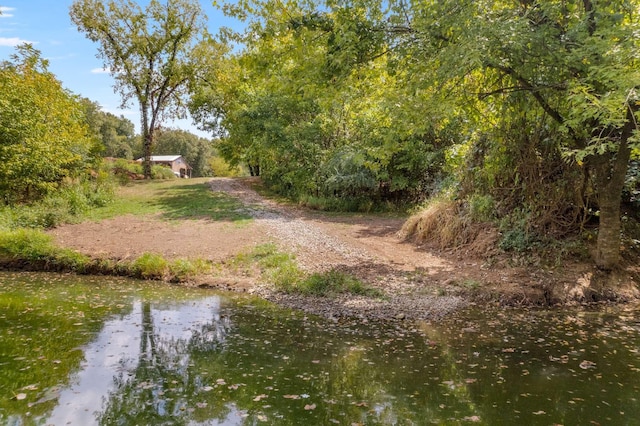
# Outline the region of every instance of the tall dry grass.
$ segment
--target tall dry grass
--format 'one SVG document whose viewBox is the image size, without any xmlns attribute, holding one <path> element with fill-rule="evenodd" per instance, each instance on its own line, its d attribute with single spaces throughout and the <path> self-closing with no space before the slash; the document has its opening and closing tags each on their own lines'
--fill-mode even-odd
<svg viewBox="0 0 640 426">
<path fill-rule="evenodd" d="M 412 240 L 418 243 L 431 243 L 442 249 L 458 248 L 472 244 L 486 227 L 473 221 L 464 209 L 462 203 L 444 199 L 434 199 L 426 207 L 410 217 L 403 226 L 400 233 L 403 238 Z"/>
</svg>

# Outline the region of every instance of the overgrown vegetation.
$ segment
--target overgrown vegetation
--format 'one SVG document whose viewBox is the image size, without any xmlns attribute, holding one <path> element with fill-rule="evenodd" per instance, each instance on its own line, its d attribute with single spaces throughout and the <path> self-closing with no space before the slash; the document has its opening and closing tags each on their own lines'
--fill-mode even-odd
<svg viewBox="0 0 640 426">
<path fill-rule="evenodd" d="M 370 211 L 379 205 L 417 203 L 433 197 L 442 199 L 407 225 L 424 239 L 429 227 L 439 246 L 469 245 L 480 227 L 499 229 L 499 248 L 516 254 L 553 248 L 558 240 L 594 244 L 594 263 L 604 271 L 617 267 L 620 259 L 621 235 L 635 228 L 621 225 L 621 206 L 637 206 L 640 96 L 636 89 L 640 76 L 640 20 L 635 3 L 579 1 L 502 1 L 379 2 L 367 0 L 348 2 L 266 0 L 225 6 L 226 12 L 247 22 L 247 34 L 237 36 L 245 48 L 230 54 L 209 70 L 208 80 L 217 84 L 197 86 L 190 108 L 204 127 L 220 129 L 219 153 L 232 164 L 245 164 L 273 190 L 313 208 Z M 640 236 L 624 234 L 623 240 L 637 240 Z M 586 232 L 595 238 L 581 240 Z"/>
<path fill-rule="evenodd" d="M 173 282 L 185 282 L 197 276 L 211 271 L 213 265 L 209 262 L 202 259 L 189 260 L 185 259 L 166 260 L 162 256 L 152 253 L 146 253 L 132 261 L 104 259 L 94 259 L 72 250 L 58 247 L 54 244 L 52 237 L 40 230 L 32 229 L 0 230 L 0 260 L 2 264 L 19 268 L 65 272 L 111 274 L 146 279 L 155 279 Z"/>
</svg>

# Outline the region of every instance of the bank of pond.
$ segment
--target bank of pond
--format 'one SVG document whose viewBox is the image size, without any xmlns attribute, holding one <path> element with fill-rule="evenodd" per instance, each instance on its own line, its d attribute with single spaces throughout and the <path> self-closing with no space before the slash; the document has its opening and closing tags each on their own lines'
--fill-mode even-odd
<svg viewBox="0 0 640 426">
<path fill-rule="evenodd" d="M 288 425 L 305 424 L 378 425 L 479 424 L 494 425 L 529 424 L 634 424 L 640 417 L 640 308 L 633 306 L 551 310 L 475 308 L 458 313 L 436 323 L 333 321 L 288 310 L 249 296 L 117 278 L 38 273 L 3 273 L 0 281 L 0 424 L 95 425 L 149 424 L 230 425 L 259 424 Z"/>
</svg>

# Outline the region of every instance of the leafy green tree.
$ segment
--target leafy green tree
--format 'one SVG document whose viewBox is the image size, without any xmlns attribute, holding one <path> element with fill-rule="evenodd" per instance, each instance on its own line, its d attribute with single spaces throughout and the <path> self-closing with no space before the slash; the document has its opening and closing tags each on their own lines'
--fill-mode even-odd
<svg viewBox="0 0 640 426">
<path fill-rule="evenodd" d="M 138 152 L 138 139 L 135 134 L 134 123 L 122 116 L 119 117 L 115 115 L 101 110 L 100 105 L 85 98 L 80 100 L 84 108 L 87 121 L 95 137 L 101 141 L 103 150 L 102 153 L 105 157 L 125 158 L 130 160 L 134 158 L 134 153 Z"/>
<path fill-rule="evenodd" d="M 150 0 L 144 11 L 137 2 L 130 0 L 75 0 L 70 9 L 71 19 L 80 31 L 93 41 L 99 43 L 99 55 L 116 81 L 116 88 L 122 96 L 124 105 L 134 98 L 140 106 L 144 162 L 144 174 L 147 179 L 151 177 L 150 157 L 153 153 L 155 132 L 165 118 L 183 117 L 186 112 L 185 99 L 190 83 L 199 72 L 198 59 L 203 55 L 193 55 L 197 43 L 208 37 L 203 14 L 197 1 L 189 0 L 169 0 L 164 4 L 157 0 Z"/>
<path fill-rule="evenodd" d="M 636 89 L 639 79 L 637 33 L 640 21 L 636 2 L 580 1 L 523 1 L 514 2 L 492 1 L 452 1 L 412 4 L 409 9 L 404 3 L 397 3 L 393 36 L 397 44 L 402 46 L 407 62 L 418 69 L 431 68 L 427 84 L 446 88 L 445 82 L 454 81 L 458 86 L 451 91 L 463 103 L 469 99 L 465 94 L 474 93 L 485 101 L 493 101 L 485 108 L 497 110 L 503 101 L 519 93 L 526 94 L 515 113 L 532 108 L 541 109 L 551 120 L 546 123 L 556 130 L 553 141 L 564 154 L 583 168 L 583 172 L 597 198 L 600 222 L 597 243 L 596 264 L 603 269 L 612 269 L 619 263 L 621 194 L 632 148 L 638 144 L 636 119 L 638 107 Z"/>
<path fill-rule="evenodd" d="M 29 202 L 40 198 L 58 189 L 65 178 L 74 178 L 80 176 L 94 159 L 94 142 L 87 127 L 82 107 L 77 98 L 64 89 L 54 75 L 47 70 L 47 61 L 40 57 L 40 53 L 29 44 L 17 47 L 17 53 L 11 57 L 11 61 L 0 64 L 0 159 L 0 192 L 5 203 Z"/>
</svg>

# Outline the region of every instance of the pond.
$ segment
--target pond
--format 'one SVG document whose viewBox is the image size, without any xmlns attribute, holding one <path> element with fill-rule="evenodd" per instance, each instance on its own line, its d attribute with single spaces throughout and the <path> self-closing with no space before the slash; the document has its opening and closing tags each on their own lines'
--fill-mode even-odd
<svg viewBox="0 0 640 426">
<path fill-rule="evenodd" d="M 0 424 L 93 425 L 243 425 L 247 424 L 284 425 L 395 425 L 464 424 L 513 425 L 639 424 L 640 414 L 640 325 L 637 308 L 551 311 L 483 309 L 467 311 L 438 324 L 334 322 L 283 309 L 255 298 L 180 287 L 111 278 L 22 273 L 0 273 Z"/>
</svg>

